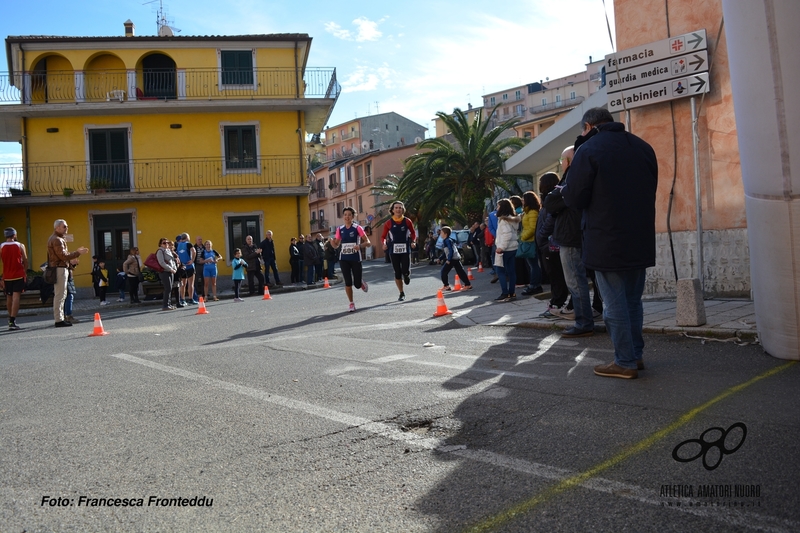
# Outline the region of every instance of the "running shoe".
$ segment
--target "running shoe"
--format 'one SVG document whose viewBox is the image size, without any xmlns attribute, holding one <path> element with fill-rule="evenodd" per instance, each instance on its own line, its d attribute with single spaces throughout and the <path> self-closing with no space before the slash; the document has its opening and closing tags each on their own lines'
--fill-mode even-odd
<svg viewBox="0 0 800 533">
<path fill-rule="evenodd" d="M 8 328 L 8 329 L 13 331 L 16 330 L 20 330 L 21 328 L 15 323 L 9 323 Z"/>
<path fill-rule="evenodd" d="M 234 301 L 237 302 L 244 302 L 244 299 L 240 298 L 234 298 Z"/>
<path fill-rule="evenodd" d="M 446 285 L 441 288 L 442 291 L 452 291 L 452 288 L 448 285 Z"/>
<path fill-rule="evenodd" d="M 108 303 L 107 301 L 101 301 L 100 304 L 101 306 L 105 306 L 109 304 Z"/>
<path fill-rule="evenodd" d="M 401 301 L 399 302 L 405 301 L 405 297 L 406 299 L 404 292 L 401 292 L 399 296 L 398 301 Z"/>
<path fill-rule="evenodd" d="M 361 288 L 366 294 L 368 291 L 368 285 L 366 281 L 362 280 L 361 284 Z"/>
<path fill-rule="evenodd" d="M 474 287 L 471 285 L 465 285 L 462 287 L 462 291 L 472 290 Z"/>
<path fill-rule="evenodd" d="M 351 313 L 356 311 L 356 307 L 355 307 L 354 303 L 351 302 L 349 305 L 349 312 Z"/>
<path fill-rule="evenodd" d="M 406 285 L 409 285 L 410 283 L 410 273 L 406 273 L 408 274 L 404 274 L 403 278 Z"/>
</svg>

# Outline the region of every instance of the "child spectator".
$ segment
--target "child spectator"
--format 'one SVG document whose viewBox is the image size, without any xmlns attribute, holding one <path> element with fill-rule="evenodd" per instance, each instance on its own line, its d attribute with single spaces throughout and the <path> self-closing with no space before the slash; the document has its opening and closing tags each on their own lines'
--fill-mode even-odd
<svg viewBox="0 0 800 533">
<path fill-rule="evenodd" d="M 241 258 L 242 253 L 240 248 L 236 248 L 234 251 L 234 258 L 232 261 L 233 272 L 232 277 L 234 285 L 234 302 L 242 302 L 244 301 L 240 296 L 240 287 L 245 278 L 245 271 L 248 265 L 248 263 Z"/>
<path fill-rule="evenodd" d="M 441 276 L 443 284 L 442 291 L 452 291 L 448 281 L 448 276 L 451 269 L 455 268 L 457 274 L 463 283 L 463 290 L 470 290 L 473 288 L 461 263 L 461 257 L 453 241 L 450 237 L 452 232 L 451 228 L 447 226 L 443 226 L 440 231 L 440 235 L 443 240 L 443 250 L 445 254 L 445 261 L 441 271 Z"/>
<path fill-rule="evenodd" d="M 108 271 L 106 268 L 104 259 L 98 259 L 97 263 L 98 267 L 97 275 L 98 277 L 98 286 L 100 301 L 100 305 L 103 306 L 107 305 L 106 296 L 107 289 L 109 284 L 108 279 Z"/>
<path fill-rule="evenodd" d="M 123 269 L 122 265 L 117 267 L 116 281 L 117 287 L 119 291 L 119 295 L 118 302 L 125 302 L 125 293 L 126 275 Z"/>
</svg>

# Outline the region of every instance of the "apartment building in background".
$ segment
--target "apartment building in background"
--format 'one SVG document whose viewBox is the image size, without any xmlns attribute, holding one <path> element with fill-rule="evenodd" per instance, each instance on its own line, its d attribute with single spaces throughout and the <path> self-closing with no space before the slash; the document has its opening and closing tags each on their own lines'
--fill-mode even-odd
<svg viewBox="0 0 800 533">
<path fill-rule="evenodd" d="M 467 109 L 462 109 L 467 118 L 468 124 L 472 124 L 478 115 L 479 116 L 483 111 L 483 107 L 473 107 L 472 104 L 468 104 Z M 433 119 L 436 137 L 443 137 L 449 134 L 450 132 L 445 123 L 437 116 Z"/>
<path fill-rule="evenodd" d="M 130 247 L 138 245 L 143 256 L 155 251 L 160 237 L 172 238 L 183 232 L 210 240 L 227 261 L 220 265 L 220 275 L 227 276 L 233 250 L 249 235 L 260 241 L 267 229 L 274 231 L 278 251 L 288 249 L 289 239 L 308 226 L 308 137 L 320 134 L 331 113 L 340 91 L 334 68 L 310 68 L 307 63 L 312 39 L 306 33 L 227 36 L 135 36 L 134 24 L 127 21 L 124 36 L 90 37 L 8 36 L 8 72 L 0 73 L 0 85 L 9 88 L 0 94 L 0 141 L 22 143 L 22 164 L 0 166 L 0 199 L 5 225 L 16 227 L 28 246 L 32 265 L 42 264 L 55 218 L 67 219 L 76 246 L 86 245 L 94 256 L 104 257 L 109 271 L 126 258 Z M 78 285 L 88 286 L 91 261 L 84 261 L 78 268 Z M 278 253 L 279 268 L 289 270 L 288 256 Z"/>
<path fill-rule="evenodd" d="M 424 139 L 427 128 L 412 121 L 394 112 L 388 112 L 355 119 L 324 130 L 324 137 L 328 161 L 341 159 L 373 151 L 415 145 Z"/>
<path fill-rule="evenodd" d="M 599 90 L 604 82 L 603 67 L 604 61 L 592 61 L 591 57 L 584 71 L 553 80 L 544 80 L 483 95 L 483 108 L 486 117 L 497 106 L 497 111 L 490 121 L 490 128 L 513 118 L 520 120 L 514 128 L 517 137 L 532 139 L 537 137 L 567 113 Z"/>
</svg>

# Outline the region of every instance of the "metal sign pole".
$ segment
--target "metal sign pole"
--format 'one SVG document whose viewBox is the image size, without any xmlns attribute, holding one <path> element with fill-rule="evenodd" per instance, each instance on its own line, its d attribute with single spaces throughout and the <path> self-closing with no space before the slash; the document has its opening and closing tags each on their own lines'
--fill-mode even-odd
<svg viewBox="0 0 800 533">
<path fill-rule="evenodd" d="M 696 198 L 697 245 L 697 277 L 700 283 L 701 291 L 704 295 L 703 256 L 702 229 L 702 216 L 701 193 L 699 158 L 699 147 L 698 149 L 699 138 L 697 128 L 697 118 L 696 99 L 693 95 L 690 99 L 692 121 L 692 134 L 694 165 L 694 171 Z"/>
</svg>

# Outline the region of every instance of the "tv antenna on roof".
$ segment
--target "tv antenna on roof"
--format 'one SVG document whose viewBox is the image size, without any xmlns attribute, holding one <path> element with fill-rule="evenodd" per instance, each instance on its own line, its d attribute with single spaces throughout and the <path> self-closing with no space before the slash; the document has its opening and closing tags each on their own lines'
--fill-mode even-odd
<svg viewBox="0 0 800 533">
<path fill-rule="evenodd" d="M 170 25 L 165 12 L 163 5 L 163 0 L 152 0 L 141 5 L 153 4 L 158 1 L 159 5 L 157 12 L 157 32 L 158 36 L 172 36 L 176 33 L 179 33 L 181 30 Z"/>
</svg>

